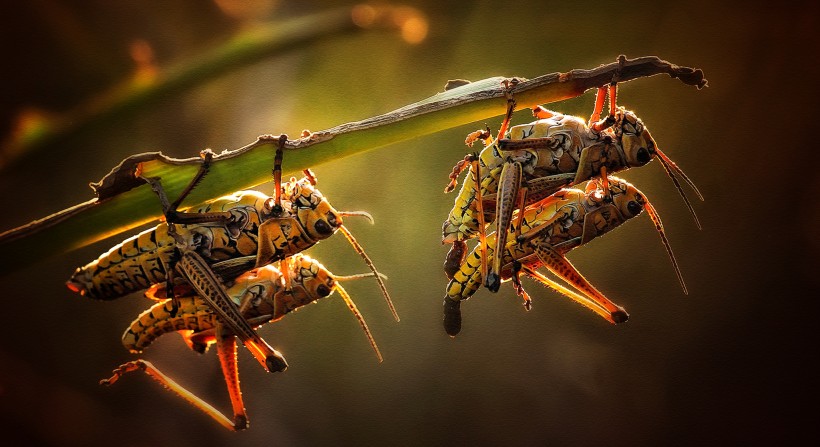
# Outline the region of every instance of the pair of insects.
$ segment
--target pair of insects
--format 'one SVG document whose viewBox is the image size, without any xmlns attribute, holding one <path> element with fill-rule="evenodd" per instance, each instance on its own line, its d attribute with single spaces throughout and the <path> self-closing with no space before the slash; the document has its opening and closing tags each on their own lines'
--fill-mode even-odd
<svg viewBox="0 0 820 447">
<path fill-rule="evenodd" d="M 634 113 L 616 105 L 617 83 L 598 89 L 593 113 L 588 121 L 537 107 L 532 108 L 536 122 L 510 127 L 510 121 L 516 105 L 513 95 L 515 80 L 504 84 L 508 102 L 506 115 L 495 140 L 488 129 L 470 133 L 465 141 L 469 145 L 481 140 L 485 146 L 479 155 L 469 154 L 453 168 L 445 193 L 454 190 L 462 170 L 468 170 L 453 208 L 443 226 L 443 243 L 453 244 L 443 265 L 449 281 L 444 300 L 444 325 L 447 333 L 454 336 L 461 330 L 460 303 L 473 295 L 482 284 L 495 293 L 502 281 L 511 280 L 528 310 L 532 302 L 518 278 L 523 273 L 592 309 L 612 323 L 625 322 L 629 315 L 592 286 L 564 256 L 567 252 L 609 231 L 646 210 L 660 235 L 685 294 L 686 288 L 657 212 L 638 189 L 625 181 L 612 176 L 615 172 L 644 165 L 657 158 L 680 193 L 700 229 L 698 219 L 677 178 L 682 178 L 704 200 L 691 180 L 657 146 L 645 125 Z M 571 290 L 536 271 L 541 265 L 576 289 Z M 466 241 L 477 236 L 480 241 L 468 257 Z M 609 114 L 601 119 L 607 96 L 609 100 Z M 589 181 L 585 190 L 566 188 Z M 494 220 L 496 232 L 487 235 L 487 229 Z"/>
<path fill-rule="evenodd" d="M 94 299 L 109 300 L 146 289 L 145 296 L 159 301 L 136 319 L 123 335 L 123 343 L 131 352 L 140 353 L 157 337 L 169 332 L 179 332 L 190 348 L 201 353 L 215 343 L 232 405 L 233 415 L 230 419 L 173 381 L 144 359 L 129 362 L 116 369 L 113 376 L 101 383 L 111 384 L 127 372 L 140 369 L 230 429 L 247 429 L 248 422 L 239 386 L 236 352 L 236 337 L 241 340 L 261 365 L 268 371 L 282 371 L 288 367 L 284 357 L 256 333 L 255 327 L 281 319 L 284 315 L 305 305 L 338 292 L 360 323 L 380 361 L 382 357 L 365 321 L 339 281 L 374 275 L 394 316 L 398 317 L 379 273 L 361 246 L 343 224 L 344 216 L 362 216 L 372 220 L 369 213 L 337 211 L 316 188 L 316 178 L 310 170 L 304 170 L 304 178 L 281 181 L 282 150 L 287 137 L 280 136 L 274 166 L 275 193 L 273 197 L 254 191 L 245 191 L 218 199 L 200 208 L 184 212 L 176 209 L 208 171 L 213 154 L 205 150 L 200 170 L 176 201 L 169 202 L 159 178 L 143 178 L 159 196 L 166 222 L 122 242 L 94 261 L 77 269 L 66 285 L 72 290 Z M 335 276 L 317 261 L 301 252 L 340 230 L 371 269 L 370 275 Z"/>
<path fill-rule="evenodd" d="M 282 149 L 286 138 L 282 137 L 274 164 L 275 197 L 255 192 L 242 192 L 189 212 L 176 211 L 183 199 L 207 172 L 212 154 L 205 152 L 202 168 L 175 203 L 168 200 L 159 179 L 145 178 L 159 196 L 167 223 L 122 242 L 100 258 L 79 269 L 69 281 L 70 289 L 96 299 L 111 299 L 147 288 L 146 296 L 159 301 L 133 322 L 122 338 L 126 348 L 139 353 L 157 337 L 169 332 L 180 332 L 189 348 L 202 353 L 215 342 L 232 405 L 232 421 L 173 381 L 144 359 L 121 365 L 105 383 L 113 383 L 125 373 L 141 369 L 230 429 L 247 428 L 247 419 L 239 388 L 236 352 L 237 336 L 265 368 L 274 372 L 287 368 L 283 357 L 255 333 L 254 328 L 279 319 L 292 310 L 338 291 L 360 322 L 380 360 L 377 347 L 361 315 L 338 281 L 364 276 L 338 277 L 301 252 L 340 230 L 366 261 L 396 316 L 388 295 L 375 267 L 342 222 L 343 216 L 370 216 L 363 212 L 337 212 L 315 188 L 316 179 L 309 170 L 301 180 L 281 181 Z M 447 190 L 454 190 L 460 172 L 469 169 L 452 212 L 444 225 L 444 242 L 453 243 L 444 266 L 450 281 L 444 303 L 446 331 L 453 336 L 461 330 L 460 302 L 473 295 L 482 283 L 494 292 L 509 278 L 529 309 L 532 301 L 519 281 L 522 273 L 583 304 L 613 323 L 625 322 L 629 315 L 592 286 L 565 258 L 565 254 L 646 211 L 655 224 L 683 287 L 683 282 L 657 212 L 636 187 L 610 174 L 659 159 L 679 190 L 678 175 L 697 190 L 679 168 L 660 151 L 643 123 L 632 113 L 616 106 L 616 85 L 599 89 L 595 109 L 589 122 L 535 107 L 536 122 L 509 128 L 515 103 L 510 93 L 506 115 L 496 140 L 485 130 L 469 134 L 467 144 L 482 140 L 486 147 L 479 155 L 468 156 L 454 167 Z M 576 289 L 568 288 L 536 271 L 543 265 Z M 477 235 L 480 242 L 468 257 L 466 241 Z M 609 116 L 600 120 L 606 96 L 610 99 Z M 486 234 L 488 223 L 496 220 L 496 233 Z M 585 190 L 563 188 L 589 181 Z M 681 192 L 691 212 L 692 206 Z"/>
</svg>

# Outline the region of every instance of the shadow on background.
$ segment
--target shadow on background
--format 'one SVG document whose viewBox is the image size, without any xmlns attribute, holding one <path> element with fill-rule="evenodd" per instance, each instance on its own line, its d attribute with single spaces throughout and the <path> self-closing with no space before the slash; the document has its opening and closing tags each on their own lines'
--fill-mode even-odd
<svg viewBox="0 0 820 447">
<path fill-rule="evenodd" d="M 622 84 L 620 102 L 640 115 L 660 145 L 696 181 L 707 201 L 695 204 L 705 228 L 698 232 L 667 176 L 656 164 L 622 175 L 648 194 L 662 216 L 691 293 L 685 297 L 647 217 L 573 252 L 569 258 L 599 289 L 631 312 L 630 323 L 615 327 L 553 293 L 531 284 L 535 308 L 527 313 L 508 286 L 495 296 L 483 290 L 464 305 L 465 330 L 453 341 L 441 329 L 441 302 L 445 285 L 439 229 L 455 197 L 441 193 L 453 164 L 466 153 L 462 138 L 482 122 L 314 167 L 321 189 L 338 208 L 370 210 L 377 224 L 351 223 L 352 229 L 384 274 L 403 321 L 394 323 L 372 281 L 346 285 L 370 323 L 386 361 L 380 365 L 339 298 L 318 303 L 260 332 L 288 357 L 291 368 L 283 374 L 264 374 L 244 349 L 240 354 L 243 389 L 252 429 L 231 434 L 142 375 L 128 376 L 109 389 L 96 384 L 117 365 L 133 358 L 120 344 L 121 331 L 150 303 L 137 294 L 108 304 L 82 299 L 63 286 L 73 269 L 107 250 L 119 237 L 44 260 L 40 264 L 0 277 L 4 298 L 0 326 L 0 436 L 26 444 L 63 445 L 420 445 L 650 445 L 785 444 L 807 439 L 815 422 L 816 330 L 820 210 L 815 201 L 820 183 L 813 161 L 818 70 L 810 51 L 817 46 L 818 12 L 812 1 L 776 8 L 762 1 L 722 7 L 705 1 L 608 3 L 599 7 L 558 2 L 408 2 L 428 15 L 427 39 L 413 46 L 390 34 L 358 34 L 320 43 L 230 74 L 190 92 L 54 145 L 0 172 L 3 231 L 93 197 L 86 183 L 99 179 L 128 154 L 155 150 L 185 158 L 208 146 L 216 151 L 248 145 L 259 134 L 318 130 L 379 114 L 432 95 L 452 78 L 527 77 L 612 62 L 618 56 L 656 55 L 677 64 L 703 68 L 711 86 L 701 92 L 661 76 Z M 230 13 L 230 3 L 179 0 L 151 6 L 135 1 L 74 5 L 45 1 L 1 6 L 3 70 L 1 124 L 8 134 L 21 110 L 63 111 L 134 73 L 142 43 L 160 67 L 219 43 L 254 20 L 272 20 L 320 10 L 335 2 L 315 1 L 308 6 L 259 0 L 250 13 Z M 230 409 L 215 355 L 194 355 L 174 336 L 166 336 L 144 356 L 220 409 Z M 367 270 L 343 240 L 330 239 L 309 252 L 337 274 L 352 274 Z M 585 117 L 592 108 L 590 94 L 548 107 Z M 528 111 L 519 112 L 514 121 L 529 121 Z"/>
</svg>

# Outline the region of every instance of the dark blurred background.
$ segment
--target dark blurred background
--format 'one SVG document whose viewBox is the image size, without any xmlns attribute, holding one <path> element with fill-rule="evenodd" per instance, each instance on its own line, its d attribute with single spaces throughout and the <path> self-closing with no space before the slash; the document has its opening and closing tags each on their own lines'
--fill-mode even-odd
<svg viewBox="0 0 820 447">
<path fill-rule="evenodd" d="M 631 312 L 629 323 L 615 327 L 567 300 L 529 281 L 535 308 L 527 313 L 508 285 L 496 296 L 483 290 L 463 306 L 466 328 L 456 340 L 445 336 L 441 326 L 441 302 L 445 285 L 439 230 L 455 196 L 441 193 L 453 164 L 464 156 L 463 137 L 484 121 L 313 167 L 323 190 L 338 208 L 370 210 L 377 225 L 350 222 L 350 226 L 384 274 L 403 321 L 393 322 L 372 280 L 346 285 L 367 318 L 386 360 L 380 365 L 340 299 L 325 300 L 260 331 L 289 358 L 290 369 L 282 374 L 265 374 L 244 348 L 240 353 L 241 379 L 252 428 L 239 434 L 227 431 L 141 374 L 132 374 L 108 389 L 96 383 L 116 366 L 133 358 L 120 344 L 121 331 L 150 303 L 137 294 L 108 304 L 83 299 L 64 288 L 69 274 L 122 239 L 122 235 L 3 275 L 0 320 L 0 430 L 4 445 L 453 445 L 793 445 L 808 439 L 816 423 L 818 250 L 820 246 L 816 141 L 818 9 L 814 2 L 657 2 L 457 1 L 405 1 L 427 17 L 425 39 L 413 44 L 395 33 L 363 32 L 322 40 L 256 63 L 21 156 L 0 171 L 1 232 L 93 197 L 86 183 L 97 180 L 130 153 L 157 151 L 188 158 L 204 148 L 235 149 L 251 142 L 260 134 L 322 129 L 386 112 L 441 91 L 447 79 L 537 75 L 613 62 L 620 53 L 632 57 L 651 55 L 704 70 L 710 86 L 700 91 L 662 75 L 621 85 L 620 103 L 639 113 L 661 146 L 695 181 L 707 199 L 695 206 L 705 229 L 698 231 L 669 180 L 657 164 L 623 174 L 650 197 L 662 215 L 690 292 L 684 296 L 650 222 L 644 217 L 571 253 L 569 258 L 599 289 Z M 0 76 L 0 127 L 7 138 L 43 117 L 63 113 L 127 79 L 152 73 L 202 53 L 253 25 L 326 10 L 339 2 L 266 0 L 68 2 L 38 0 L 0 5 L 0 52 L 6 61 Z M 143 356 L 220 409 L 230 408 L 215 354 L 195 355 L 174 335 L 159 340 Z M 309 251 L 334 272 L 346 275 L 366 269 L 342 238 L 331 238 Z M 594 98 L 592 94 L 548 107 L 587 117 Z M 515 122 L 530 119 L 522 110 Z"/>
</svg>

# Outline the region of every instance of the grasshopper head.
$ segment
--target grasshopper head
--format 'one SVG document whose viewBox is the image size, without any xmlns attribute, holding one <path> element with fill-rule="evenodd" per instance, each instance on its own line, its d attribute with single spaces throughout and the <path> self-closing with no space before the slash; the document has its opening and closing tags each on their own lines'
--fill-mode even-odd
<svg viewBox="0 0 820 447">
<path fill-rule="evenodd" d="M 612 198 L 612 203 L 626 220 L 640 215 L 643 211 L 647 202 L 645 196 L 635 187 L 631 184 L 617 177 L 612 176 L 608 177 L 610 194 Z"/>
<path fill-rule="evenodd" d="M 613 128 L 617 139 L 621 142 L 626 158 L 627 163 L 629 167 L 639 167 L 647 164 L 655 157 L 657 145 L 644 124 L 633 112 L 620 108 L 616 113 L 616 122 Z"/>
<path fill-rule="evenodd" d="M 306 255 L 298 254 L 293 258 L 292 263 L 293 270 L 289 276 L 294 295 L 303 295 L 303 305 L 328 296 L 333 292 L 336 285 L 336 281 L 332 274 L 319 262 Z"/>
<path fill-rule="evenodd" d="M 612 129 L 616 137 L 621 143 L 626 159 L 628 167 L 638 167 L 646 164 L 653 159 L 657 158 L 671 179 L 693 217 L 697 226 L 701 227 L 692 205 L 683 190 L 677 177 L 681 178 L 689 185 L 699 198 L 703 200 L 702 195 L 689 177 L 665 154 L 659 148 L 642 121 L 632 112 L 619 107 L 616 113 L 616 122 Z"/>
<path fill-rule="evenodd" d="M 342 218 L 339 212 L 332 207 L 328 201 L 315 186 L 315 176 L 307 169 L 303 178 L 298 180 L 292 177 L 287 184 L 283 185 L 284 191 L 283 197 L 290 203 L 291 213 L 295 215 L 307 232 L 310 238 L 317 241 L 328 237 L 335 233 L 342 224 Z"/>
</svg>

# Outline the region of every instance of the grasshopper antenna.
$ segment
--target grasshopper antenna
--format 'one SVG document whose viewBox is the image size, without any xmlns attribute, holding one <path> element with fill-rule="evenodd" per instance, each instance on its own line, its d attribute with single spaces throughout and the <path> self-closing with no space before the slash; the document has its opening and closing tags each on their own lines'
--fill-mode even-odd
<svg viewBox="0 0 820 447">
<path fill-rule="evenodd" d="M 361 256 L 374 275 L 390 310 L 397 323 L 400 319 L 396 311 L 382 278 L 372 261 L 361 246 L 350 232 L 344 225 L 340 225 L 339 228 L 357 253 Z M 339 214 L 343 216 L 348 215 L 360 215 L 372 218 L 367 212 L 340 212 Z"/>
<path fill-rule="evenodd" d="M 357 274 L 342 276 L 333 276 L 338 281 L 343 281 L 352 280 L 377 276 L 376 274 L 372 273 L 360 273 L 362 274 Z M 385 275 L 378 272 L 378 276 L 385 280 L 389 278 Z"/>
<path fill-rule="evenodd" d="M 703 229 L 691 203 L 685 194 L 680 183 L 675 175 L 676 174 L 680 176 L 693 190 L 702 202 L 704 199 L 701 193 L 689 177 L 672 160 L 656 147 L 653 149 L 658 156 L 660 162 L 668 176 L 670 177 L 694 219 L 699 230 Z"/>
<path fill-rule="evenodd" d="M 646 210 L 655 226 L 656 229 L 669 256 L 674 269 L 684 293 L 689 295 L 677 262 L 663 228 L 663 225 L 658 213 L 648 201 L 644 204 L 644 209 Z"/>
<path fill-rule="evenodd" d="M 366 218 L 370 223 L 370 224 L 374 224 L 374 220 L 372 216 L 368 212 L 364 211 L 340 211 L 336 213 L 343 217 L 348 216 L 357 216 Z"/>
<path fill-rule="evenodd" d="M 359 322 L 377 356 L 380 363 L 383 362 L 383 358 L 364 318 L 358 309 L 350 296 L 342 286 L 338 282 L 334 285 L 334 289 L 337 290 L 342 297 L 348 307 Z"/>
</svg>

